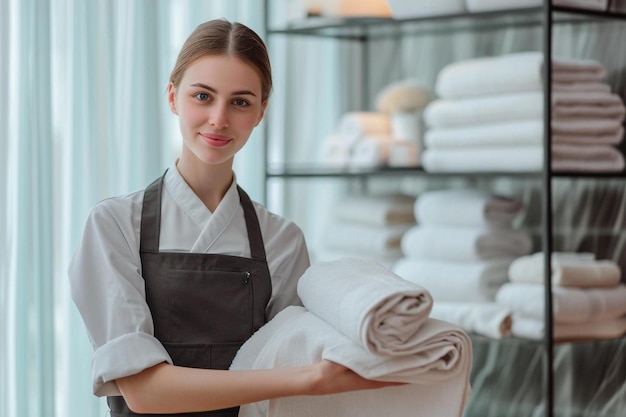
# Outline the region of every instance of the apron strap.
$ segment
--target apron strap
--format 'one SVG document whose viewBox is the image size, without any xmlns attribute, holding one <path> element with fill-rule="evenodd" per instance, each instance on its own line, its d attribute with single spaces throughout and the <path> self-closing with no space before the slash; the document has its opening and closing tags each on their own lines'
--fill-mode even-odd
<svg viewBox="0 0 626 417">
<path fill-rule="evenodd" d="M 266 254 L 262 235 L 257 215 L 252 202 L 249 196 L 241 187 L 237 186 L 237 189 L 239 193 L 241 205 L 243 209 L 250 246 L 251 253 L 251 257 L 255 259 L 266 260 Z"/>
</svg>

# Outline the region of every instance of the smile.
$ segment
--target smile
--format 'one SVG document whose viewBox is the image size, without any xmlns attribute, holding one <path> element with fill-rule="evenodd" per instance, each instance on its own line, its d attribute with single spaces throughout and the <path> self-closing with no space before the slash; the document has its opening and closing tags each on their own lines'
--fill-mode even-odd
<svg viewBox="0 0 626 417">
<path fill-rule="evenodd" d="M 206 143 L 210 145 L 211 146 L 217 147 L 221 147 L 226 145 L 233 139 L 231 138 L 226 136 L 214 134 L 202 134 L 201 132 L 200 136 L 204 141 Z"/>
</svg>

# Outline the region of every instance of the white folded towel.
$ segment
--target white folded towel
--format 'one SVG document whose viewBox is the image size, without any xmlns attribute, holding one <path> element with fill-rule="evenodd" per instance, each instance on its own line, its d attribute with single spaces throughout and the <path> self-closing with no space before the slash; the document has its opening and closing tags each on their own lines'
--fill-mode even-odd
<svg viewBox="0 0 626 417">
<path fill-rule="evenodd" d="M 605 321 L 597 321 L 584 323 L 568 324 L 553 324 L 553 339 L 556 341 L 564 341 L 587 340 L 617 338 L 623 336 L 626 332 L 626 317 L 622 317 Z M 545 323 L 541 320 L 534 319 L 514 314 L 512 320 L 512 335 L 516 337 L 538 340 L 545 338 Z"/>
<path fill-rule="evenodd" d="M 435 89 L 438 96 L 446 99 L 484 96 L 498 94 L 508 94 L 517 92 L 532 91 L 540 92 L 543 88 L 543 52 L 530 51 L 489 57 L 483 57 L 459 61 L 449 64 L 440 71 L 437 77 Z M 556 83 L 585 82 L 600 82 L 606 77 L 606 68 L 599 62 L 594 60 L 576 59 L 555 56 L 552 60 L 552 81 Z"/>
<path fill-rule="evenodd" d="M 424 140 L 427 149 L 440 148 L 458 148 L 533 145 L 541 145 L 543 142 L 543 122 L 541 119 L 493 123 L 488 124 L 446 128 L 433 128 L 426 131 Z"/>
<path fill-rule="evenodd" d="M 391 269 L 396 262 L 403 257 L 400 249 L 390 250 L 384 252 L 386 253 L 364 253 L 357 250 L 353 251 L 345 249 L 344 250 L 330 249 L 323 247 L 321 247 L 311 251 L 311 256 L 312 262 L 322 262 L 335 261 L 345 257 L 352 258 L 363 259 L 369 261 L 375 261 L 380 263 L 387 268 Z"/>
<path fill-rule="evenodd" d="M 542 0 L 466 0 L 467 7 L 470 12 L 480 12 L 500 10 L 515 9 L 528 8 L 542 5 Z"/>
<path fill-rule="evenodd" d="M 608 0 L 553 0 L 553 4 L 558 6 L 562 6 L 574 8 L 587 9 L 595 10 L 606 11 L 608 6 Z"/>
<path fill-rule="evenodd" d="M 346 141 L 336 135 L 330 135 L 323 140 L 321 151 L 321 160 L 326 164 L 332 167 L 338 167 L 340 168 L 347 167 L 349 162 L 352 146 Z"/>
<path fill-rule="evenodd" d="M 368 135 L 360 138 L 356 141 L 352 147 L 348 165 L 352 168 L 373 168 L 387 165 L 387 162 L 389 158 L 389 150 L 391 142 L 391 137 L 388 135 Z"/>
<path fill-rule="evenodd" d="M 553 253 L 551 262 L 552 274 L 552 284 L 561 286 L 586 288 L 591 287 L 615 287 L 621 282 L 621 269 L 614 261 L 606 260 L 596 260 L 594 254 L 558 253 Z M 530 255 L 521 257 L 513 261 L 509 268 L 508 274 L 510 282 L 519 283 L 533 283 L 540 284 L 544 282 L 544 254 L 540 252 Z"/>
<path fill-rule="evenodd" d="M 345 141 L 348 145 L 352 146 L 360 139 L 367 136 L 378 135 L 389 135 L 391 131 L 390 119 L 388 115 L 380 112 L 348 112 L 343 114 L 338 123 L 337 135 Z"/>
<path fill-rule="evenodd" d="M 422 155 L 422 164 L 426 172 L 533 172 L 540 171 L 543 166 L 543 145 L 521 145 L 519 146 L 500 146 L 456 148 L 442 148 L 426 149 Z"/>
<path fill-rule="evenodd" d="M 299 279 L 297 287 L 298 294 L 306 308 L 361 345 L 370 353 L 381 355 L 411 355 L 419 352 L 420 346 L 413 343 L 416 334 L 427 319 L 432 307 L 432 299 L 428 291 L 418 285 L 402 279 L 378 262 L 352 258 L 345 258 L 335 261 L 312 264 Z"/>
<path fill-rule="evenodd" d="M 512 259 L 507 259 L 477 262 L 443 261 L 408 258 L 404 257 L 397 262 L 392 269 L 396 274 L 405 279 L 426 288 L 437 302 L 442 301 L 467 301 L 476 302 L 493 301 L 496 293 L 500 287 L 507 279 L 507 270 Z"/>
<path fill-rule="evenodd" d="M 523 202 L 518 198 L 502 196 L 476 190 L 462 189 L 452 190 L 440 190 L 426 191 L 419 195 L 414 206 L 416 220 L 420 224 L 437 225 L 503 228 L 510 228 L 512 222 L 520 213 L 523 208 Z M 461 206 L 464 210 L 458 210 Z"/>
<path fill-rule="evenodd" d="M 509 336 L 511 335 L 511 315 L 510 311 L 494 302 L 458 302 L 436 301 L 433 306 L 430 317 L 457 325 L 467 331 L 496 339 Z"/>
<path fill-rule="evenodd" d="M 554 286 L 552 290 L 553 310 L 553 319 L 555 323 L 581 323 L 614 319 L 626 315 L 626 286 L 619 285 L 611 288 L 582 288 Z M 542 284 L 510 283 L 503 284 L 496 295 L 496 302 L 502 306 L 508 308 L 514 313 L 519 313 L 526 317 L 543 320 L 544 316 L 544 299 L 545 290 Z"/>
<path fill-rule="evenodd" d="M 348 221 L 334 219 L 330 219 L 324 233 L 322 240 L 323 245 L 331 250 L 333 248 L 341 250 L 360 251 L 370 254 L 383 254 L 394 251 L 400 247 L 401 237 L 413 224 L 404 224 L 374 225 Z"/>
<path fill-rule="evenodd" d="M 516 92 L 505 94 L 465 98 L 447 99 L 440 99 L 432 101 L 425 109 L 423 113 L 425 124 L 429 127 L 442 128 L 467 126 L 523 120 L 540 120 L 543 116 L 543 92 Z"/>
<path fill-rule="evenodd" d="M 301 307 L 290 306 L 282 311 L 252 336 L 240 349 L 231 366 L 230 370 L 266 369 L 309 365 L 325 359 L 341 364 L 370 379 L 407 382 L 407 385 L 321 396 L 301 396 L 281 398 L 241 405 L 239 417 L 343 417 L 347 416 L 374 417 L 389 414 L 397 417 L 432 416 L 449 416 L 461 417 L 469 395 L 469 379 L 472 357 L 471 341 L 463 330 L 451 324 L 432 319 L 427 320 L 417 336 L 421 350 L 414 355 L 394 357 L 371 354 L 311 312 Z"/>
<path fill-rule="evenodd" d="M 552 145 L 552 171 L 604 172 L 615 172 L 624 170 L 625 162 L 623 154 L 616 148 L 610 145 L 579 145 L 560 143 L 556 143 Z"/>
<path fill-rule="evenodd" d="M 388 166 L 393 167 L 416 167 L 420 165 L 420 156 L 421 148 L 420 143 L 403 140 L 393 140 L 390 144 L 389 151 Z"/>
<path fill-rule="evenodd" d="M 417 225 L 408 230 L 403 236 L 401 242 L 402 253 L 408 258 L 420 258 L 441 260 L 472 261 L 489 260 L 505 258 L 514 258 L 529 254 L 532 249 L 532 241 L 529 234 L 523 230 L 498 229 L 478 227 L 467 227 L 436 225 Z"/>
<path fill-rule="evenodd" d="M 396 224 L 402 224 L 415 223 L 415 219 L 413 211 L 413 207 L 415 203 L 415 197 L 397 194 L 381 194 L 377 195 L 349 195 L 338 198 L 333 205 L 332 214 L 335 219 L 380 226 Z"/>
</svg>

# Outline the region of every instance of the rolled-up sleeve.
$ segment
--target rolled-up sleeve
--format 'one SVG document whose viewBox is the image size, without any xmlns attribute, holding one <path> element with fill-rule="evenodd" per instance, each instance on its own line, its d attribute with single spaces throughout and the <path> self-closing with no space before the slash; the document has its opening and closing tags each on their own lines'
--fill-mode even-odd
<svg viewBox="0 0 626 417">
<path fill-rule="evenodd" d="M 132 199 L 124 200 L 110 199 L 100 203 L 90 212 L 83 232 L 69 266 L 69 274 L 72 297 L 86 326 L 89 338 L 94 350 L 92 369 L 93 393 L 98 396 L 120 395 L 115 380 L 121 377 L 132 375 L 161 362 L 173 363 L 166 350 L 154 336 L 154 327 L 151 314 L 145 299 L 145 286 L 141 271 L 138 237 L 141 205 Z"/>
</svg>

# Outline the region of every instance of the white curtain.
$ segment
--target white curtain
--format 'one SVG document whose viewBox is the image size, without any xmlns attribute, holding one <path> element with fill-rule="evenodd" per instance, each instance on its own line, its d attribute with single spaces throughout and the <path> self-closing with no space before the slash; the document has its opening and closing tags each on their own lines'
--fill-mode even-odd
<svg viewBox="0 0 626 417">
<path fill-rule="evenodd" d="M 0 184 L 0 366 L 0 415 L 8 417 L 64 416 L 77 417 L 105 416 L 105 400 L 93 397 L 91 390 L 91 348 L 84 327 L 70 298 L 67 276 L 67 265 L 89 209 L 100 199 L 141 189 L 172 163 L 180 147 L 178 123 L 167 107 L 166 90 L 169 73 L 184 39 L 200 22 L 221 17 L 242 22 L 262 33 L 263 15 L 262 2 L 250 0 L 191 1 L 187 0 L 118 0 L 96 1 L 72 0 L 0 0 Z M 251 139 L 247 149 L 238 156 L 235 167 L 240 181 L 255 199 L 262 198 L 262 162 L 259 158 L 262 137 L 260 128 Z"/>
</svg>

